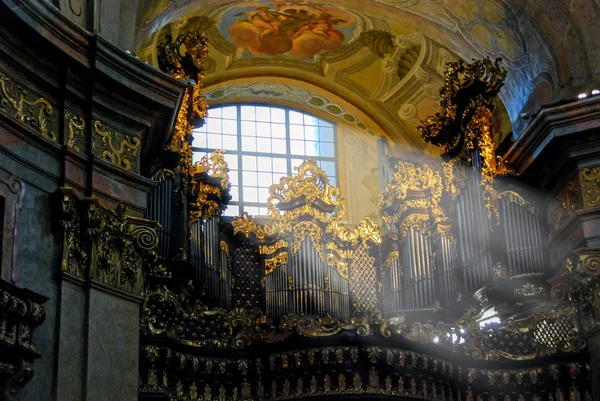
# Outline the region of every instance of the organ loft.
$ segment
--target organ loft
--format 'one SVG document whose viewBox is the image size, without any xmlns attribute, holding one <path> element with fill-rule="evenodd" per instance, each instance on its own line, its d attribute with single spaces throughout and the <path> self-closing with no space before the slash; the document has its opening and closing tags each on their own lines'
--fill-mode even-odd
<svg viewBox="0 0 600 401">
<path fill-rule="evenodd" d="M 600 5 L 594 0 L 567 3 L 503 0 L 384 1 L 238 0 L 0 0 L 0 401 L 285 401 L 289 400 L 600 401 L 600 56 L 595 42 Z"/>
</svg>

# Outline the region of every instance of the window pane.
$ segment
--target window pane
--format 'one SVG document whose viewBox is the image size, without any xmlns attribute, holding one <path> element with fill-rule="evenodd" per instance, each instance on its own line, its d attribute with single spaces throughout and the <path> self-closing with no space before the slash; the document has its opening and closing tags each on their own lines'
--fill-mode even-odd
<svg viewBox="0 0 600 401">
<path fill-rule="evenodd" d="M 252 137 L 243 137 L 242 140 L 242 150 L 245 151 L 256 151 L 256 138 Z"/>
<path fill-rule="evenodd" d="M 267 137 L 271 137 L 271 125 L 268 123 L 262 122 L 258 122 L 257 124 L 256 133 L 257 131 L 257 136 Z"/>
<path fill-rule="evenodd" d="M 282 139 L 273 139 L 272 144 L 272 152 L 278 154 L 283 154 L 287 153 L 286 146 L 286 141 Z"/>
<path fill-rule="evenodd" d="M 270 108 L 268 107 L 256 107 L 256 120 L 258 121 L 269 122 L 270 120 Z"/>
<path fill-rule="evenodd" d="M 192 145 L 193 147 L 206 148 L 207 146 L 207 137 L 205 133 L 195 131 L 193 134 L 193 140 Z"/>
<path fill-rule="evenodd" d="M 223 109 L 219 108 L 214 108 L 216 109 L 209 108 L 208 111 L 208 116 L 210 117 L 217 118 L 221 118 L 222 115 L 221 110 Z"/>
<path fill-rule="evenodd" d="M 237 120 L 223 120 L 223 126 L 222 126 L 224 135 L 225 134 L 237 134 Z"/>
<path fill-rule="evenodd" d="M 335 177 L 335 163 L 332 161 L 321 161 L 319 164 L 320 166 L 325 172 L 329 177 Z"/>
<path fill-rule="evenodd" d="M 307 125 L 318 125 L 318 121 L 317 118 L 308 115 L 304 115 L 304 124 Z"/>
<path fill-rule="evenodd" d="M 254 121 L 255 119 L 255 107 L 253 106 L 241 106 L 241 119 L 243 120 L 247 120 Z"/>
<path fill-rule="evenodd" d="M 285 128 L 285 124 L 271 124 L 271 134 L 273 138 L 278 138 L 285 139 L 286 132 Z"/>
<path fill-rule="evenodd" d="M 292 159 L 291 162 L 292 171 L 295 172 L 295 170 L 294 168 L 298 166 L 304 162 L 306 160 L 302 159 Z"/>
<path fill-rule="evenodd" d="M 246 206 L 244 207 L 244 211 L 253 216 L 259 215 L 259 209 L 258 207 Z"/>
<path fill-rule="evenodd" d="M 307 141 L 305 144 L 306 155 L 309 156 L 319 156 L 319 143 L 317 142 Z"/>
<path fill-rule="evenodd" d="M 311 140 L 315 141 L 319 140 L 318 132 L 318 128 L 314 126 L 305 126 L 304 129 L 305 139 L 307 140 Z"/>
<path fill-rule="evenodd" d="M 323 141 L 329 142 L 333 142 L 333 128 L 326 128 L 320 127 L 319 130 L 320 136 L 320 140 Z"/>
<path fill-rule="evenodd" d="M 285 123 L 285 111 L 284 109 L 272 108 L 271 111 L 271 120 L 272 122 L 276 122 Z"/>
<path fill-rule="evenodd" d="M 250 187 L 244 186 L 243 191 L 243 196 L 244 202 L 258 202 L 258 189 L 255 187 Z"/>
<path fill-rule="evenodd" d="M 242 121 L 241 126 L 242 135 L 247 136 L 255 136 L 256 134 L 256 124 L 257 123 L 253 122 Z"/>
<path fill-rule="evenodd" d="M 273 172 L 280 173 L 286 173 L 287 171 L 287 163 L 286 159 L 280 158 L 273 158 Z"/>
<path fill-rule="evenodd" d="M 242 169 L 245 170 L 249 170 L 256 171 L 257 167 L 257 160 L 256 156 L 243 156 L 242 165 Z"/>
<path fill-rule="evenodd" d="M 223 138 L 223 148 L 227 150 L 237 150 L 237 136 L 228 135 L 224 135 Z"/>
<path fill-rule="evenodd" d="M 232 197 L 231 201 L 237 202 L 238 200 L 239 202 L 239 187 L 237 186 L 232 185 L 230 189 L 230 194 Z"/>
<path fill-rule="evenodd" d="M 229 153 L 229 152 L 224 155 L 224 158 L 227 163 L 230 170 L 237 170 L 238 168 L 238 158 L 237 154 Z"/>
<path fill-rule="evenodd" d="M 247 186 L 256 187 L 258 183 L 257 178 L 257 173 L 254 171 L 243 171 L 243 179 L 244 191 Z M 245 194 L 244 197 L 245 199 Z"/>
<path fill-rule="evenodd" d="M 259 202 L 261 203 L 265 203 L 266 205 L 267 200 L 270 195 L 268 189 L 269 188 L 259 188 Z"/>
<path fill-rule="evenodd" d="M 305 154 L 304 145 L 304 141 L 291 140 L 290 143 L 291 149 L 291 153 L 294 154 L 299 155 L 303 155 Z"/>
<path fill-rule="evenodd" d="M 216 149 L 220 149 L 222 146 L 221 137 L 222 139 L 221 135 L 217 134 L 208 134 L 208 148 Z"/>
<path fill-rule="evenodd" d="M 229 177 L 231 185 L 238 185 L 239 183 L 239 172 L 236 170 L 230 170 L 229 173 Z"/>
<path fill-rule="evenodd" d="M 293 139 L 300 140 L 304 139 L 304 131 L 303 126 L 297 125 L 291 125 L 290 128 L 290 138 Z"/>
<path fill-rule="evenodd" d="M 279 183 L 281 178 L 284 177 L 288 176 L 288 173 L 286 172 L 284 173 L 273 173 L 273 183 Z"/>
<path fill-rule="evenodd" d="M 211 119 L 210 116 L 207 120 L 206 125 L 207 132 L 217 133 L 221 133 L 222 132 L 221 127 L 221 121 L 223 120 L 217 119 Z"/>
<path fill-rule="evenodd" d="M 273 177 L 271 172 L 259 172 L 258 175 L 258 181 L 259 187 L 268 188 L 273 184 Z"/>
<path fill-rule="evenodd" d="M 272 171 L 271 170 L 272 159 L 269 157 L 258 157 L 258 171 L 268 172 Z"/>
<path fill-rule="evenodd" d="M 233 217 L 238 216 L 240 215 L 239 210 L 239 205 L 237 205 L 229 204 L 227 208 L 224 212 L 224 215 Z"/>
<path fill-rule="evenodd" d="M 289 123 L 292 124 L 303 124 L 304 122 L 303 114 L 293 111 L 289 111 Z"/>
<path fill-rule="evenodd" d="M 257 138 L 257 151 L 260 152 L 271 153 L 271 140 L 267 138 Z"/>
<path fill-rule="evenodd" d="M 230 107 L 223 107 L 222 110 L 222 114 L 223 118 L 230 119 L 237 119 L 237 108 L 236 106 L 232 106 Z"/>
<path fill-rule="evenodd" d="M 334 150 L 334 144 L 332 143 L 320 143 L 320 155 L 323 156 L 335 157 Z"/>
</svg>

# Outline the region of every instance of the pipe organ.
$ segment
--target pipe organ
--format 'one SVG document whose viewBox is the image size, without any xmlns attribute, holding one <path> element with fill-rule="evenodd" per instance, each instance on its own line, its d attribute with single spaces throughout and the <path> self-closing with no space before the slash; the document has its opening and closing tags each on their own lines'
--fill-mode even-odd
<svg viewBox="0 0 600 401">
<path fill-rule="evenodd" d="M 441 95 L 442 112 L 424 120 L 418 130 L 423 140 L 441 148 L 441 159 L 434 160 L 396 151 L 382 138 L 378 143 L 382 187 L 377 219 L 365 219 L 353 228 L 342 224 L 345 202 L 315 161 L 309 160 L 297 167 L 294 174 L 271 186 L 267 203 L 269 218 L 265 220 L 243 214 L 232 219 L 221 216 L 229 200 L 228 167 L 220 150 L 191 165 L 191 121 L 203 118 L 206 107 L 199 92 L 207 42 L 196 33 L 190 33 L 165 46 L 164 62 L 176 62 L 166 71 L 189 80 L 170 148 L 174 155 L 155 165 L 154 188 L 149 199 L 148 217 L 161 223 L 159 253 L 148 269 L 142 318 L 140 399 L 289 400 L 295 397 L 368 394 L 426 399 L 492 400 L 489 391 L 500 383 L 510 383 L 510 374 L 525 393 L 519 400 L 534 401 L 531 391 L 546 391 L 539 372 L 527 364 L 523 375 L 512 368 L 495 372 L 467 368 L 474 359 L 487 361 L 505 358 L 531 363 L 533 357 L 553 355 L 560 350 L 579 351 L 573 307 L 557 307 L 550 297 L 566 296 L 562 286 L 569 276 L 561 276 L 549 284 L 544 277 L 543 223 L 538 203 L 506 178 L 510 169 L 496 156 L 492 136 L 494 99 L 501 86 L 506 72 L 488 59 L 470 64 L 448 63 Z M 451 363 L 402 349 L 406 341 L 435 346 L 447 352 L 461 352 L 467 362 Z M 545 381 L 576 374 L 573 366 L 549 371 Z M 215 360 L 224 351 L 235 350 L 235 357 Z M 577 269 L 584 269 L 587 258 L 579 256 Z M 502 308 L 509 298 L 517 309 Z M 491 316 L 496 324 L 480 325 Z M 335 346 L 335 339 L 352 340 Z M 279 343 L 272 350 L 265 344 Z M 326 346 L 317 344 L 326 336 Z M 371 369 L 354 369 L 367 364 Z"/>
</svg>

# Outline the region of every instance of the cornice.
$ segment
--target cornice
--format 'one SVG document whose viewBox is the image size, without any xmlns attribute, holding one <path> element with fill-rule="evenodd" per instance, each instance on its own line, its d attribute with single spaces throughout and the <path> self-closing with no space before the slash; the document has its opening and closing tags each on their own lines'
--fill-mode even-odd
<svg viewBox="0 0 600 401">
<path fill-rule="evenodd" d="M 98 36 L 96 62 L 96 68 L 106 75 L 138 93 L 164 106 L 171 108 L 176 108 L 181 100 L 183 92 L 186 87 L 185 83 L 168 75 L 131 55 L 125 52 L 101 37 Z"/>
<path fill-rule="evenodd" d="M 547 149 L 551 142 L 563 137 L 594 129 L 600 128 L 600 97 L 593 97 L 564 104 L 543 108 L 533 120 L 523 131 L 519 137 L 513 144 L 506 154 L 505 159 L 510 168 L 522 175 L 540 155 Z"/>
<path fill-rule="evenodd" d="M 78 26 L 67 18 L 57 9 L 46 1 L 32 0 L 0 0 L 0 8 L 8 8 L 8 12 L 15 15 L 49 41 L 79 63 L 89 67 L 89 48 L 90 40 L 93 35 Z M 4 13 L 0 11 L 0 16 Z"/>
</svg>

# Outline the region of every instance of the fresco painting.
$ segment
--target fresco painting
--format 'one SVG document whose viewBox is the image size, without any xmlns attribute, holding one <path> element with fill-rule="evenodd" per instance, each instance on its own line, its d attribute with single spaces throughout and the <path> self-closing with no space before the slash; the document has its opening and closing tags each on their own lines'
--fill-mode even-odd
<svg viewBox="0 0 600 401">
<path fill-rule="evenodd" d="M 312 58 L 319 53 L 338 49 L 350 40 L 357 24 L 356 18 L 349 12 L 339 8 L 326 6 L 301 0 L 290 1 L 264 0 L 246 4 L 242 7 L 234 7 L 226 12 L 221 23 L 221 31 L 228 34 L 232 43 L 244 49 L 246 56 L 265 57 L 280 55 L 287 58 L 306 59 Z"/>
</svg>

